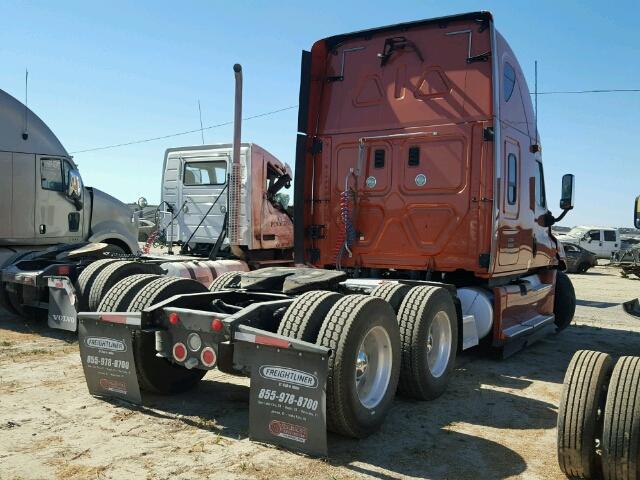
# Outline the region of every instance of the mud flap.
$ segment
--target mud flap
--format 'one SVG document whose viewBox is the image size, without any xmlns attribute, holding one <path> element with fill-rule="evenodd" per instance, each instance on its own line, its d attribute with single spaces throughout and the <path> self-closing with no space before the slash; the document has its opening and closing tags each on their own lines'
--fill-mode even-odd
<svg viewBox="0 0 640 480">
<path fill-rule="evenodd" d="M 243 331 L 235 334 L 234 362 L 251 366 L 250 407 L 250 438 L 255 441 L 278 445 L 315 456 L 327 456 L 326 405 L 326 381 L 330 349 L 242 326 Z"/>
<path fill-rule="evenodd" d="M 141 321 L 139 313 L 127 313 L 102 314 L 98 313 L 82 313 L 79 317 L 78 331 L 80 352 L 86 381 L 90 394 L 95 396 L 117 398 L 136 404 L 141 404 L 142 400 L 136 372 L 132 343 L 132 331 L 140 329 Z"/>
<path fill-rule="evenodd" d="M 49 290 L 48 325 L 51 328 L 75 332 L 78 328 L 76 307 L 77 299 L 74 288 L 70 281 L 67 277 L 48 277 L 47 282 Z"/>
</svg>

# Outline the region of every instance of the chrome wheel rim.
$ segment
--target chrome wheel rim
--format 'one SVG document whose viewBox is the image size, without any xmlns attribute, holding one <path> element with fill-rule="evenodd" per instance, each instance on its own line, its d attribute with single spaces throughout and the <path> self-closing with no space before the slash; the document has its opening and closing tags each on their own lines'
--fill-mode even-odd
<svg viewBox="0 0 640 480">
<path fill-rule="evenodd" d="M 427 353 L 427 361 L 429 370 L 432 376 L 437 378 L 443 375 L 448 366 L 451 352 L 452 334 L 449 316 L 444 311 L 440 311 L 435 315 L 428 332 L 426 349 Z"/>
<path fill-rule="evenodd" d="M 354 379 L 358 398 L 363 406 L 370 409 L 376 407 L 382 400 L 387 391 L 391 375 L 392 365 L 392 349 L 389 335 L 383 327 L 375 326 L 368 331 L 358 349 L 355 360 L 355 370 Z"/>
</svg>

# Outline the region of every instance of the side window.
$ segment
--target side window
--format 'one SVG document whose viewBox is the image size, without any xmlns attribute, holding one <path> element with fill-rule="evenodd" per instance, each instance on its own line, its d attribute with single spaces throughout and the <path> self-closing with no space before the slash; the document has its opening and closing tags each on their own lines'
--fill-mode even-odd
<svg viewBox="0 0 640 480">
<path fill-rule="evenodd" d="M 536 201 L 537 205 L 543 208 L 546 208 L 546 197 L 545 188 L 543 167 L 541 162 L 537 161 L 538 167 L 536 171 L 535 183 L 536 193 Z"/>
<path fill-rule="evenodd" d="M 515 85 L 516 78 L 516 74 L 514 69 L 509 62 L 505 62 L 503 72 L 503 89 L 504 101 L 508 102 L 512 95 Z"/>
<path fill-rule="evenodd" d="M 210 161 L 208 162 L 186 162 L 184 169 L 183 182 L 185 186 L 210 185 L 222 185 L 226 183 L 226 171 L 227 165 L 225 161 Z"/>
<path fill-rule="evenodd" d="M 611 242 L 615 242 L 616 240 L 616 235 L 615 231 L 611 230 L 604 230 L 604 241 Z"/>
<path fill-rule="evenodd" d="M 515 154 L 511 153 L 508 155 L 507 182 L 507 202 L 511 205 L 516 204 L 517 198 L 517 159 Z"/>
<path fill-rule="evenodd" d="M 40 167 L 41 181 L 41 189 L 64 192 L 64 183 L 63 178 L 62 163 L 60 159 L 42 158 Z"/>
<path fill-rule="evenodd" d="M 594 230 L 589 232 L 589 238 L 594 241 L 600 241 L 600 231 L 598 230 Z"/>
</svg>

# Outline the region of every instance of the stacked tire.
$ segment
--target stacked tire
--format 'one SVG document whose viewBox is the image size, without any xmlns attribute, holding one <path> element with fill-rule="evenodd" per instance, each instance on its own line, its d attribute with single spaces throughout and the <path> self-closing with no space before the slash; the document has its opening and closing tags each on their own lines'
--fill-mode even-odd
<svg viewBox="0 0 640 480">
<path fill-rule="evenodd" d="M 590 479 L 603 478 L 607 480 L 640 480 L 640 357 L 623 356 L 614 364 L 609 354 L 586 350 L 577 352 L 572 359 L 566 372 L 558 417 L 558 458 L 561 469 L 567 476 Z"/>
</svg>

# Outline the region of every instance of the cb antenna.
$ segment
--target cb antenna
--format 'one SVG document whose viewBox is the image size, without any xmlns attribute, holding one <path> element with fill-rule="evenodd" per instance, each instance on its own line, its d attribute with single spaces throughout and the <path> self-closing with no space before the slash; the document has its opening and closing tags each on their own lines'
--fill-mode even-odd
<svg viewBox="0 0 640 480">
<path fill-rule="evenodd" d="M 534 66 L 534 74 L 535 78 L 534 82 L 534 86 L 535 94 L 534 92 L 535 110 L 535 121 L 536 141 L 536 145 L 539 145 L 538 130 L 538 63 L 535 59 Z"/>
<path fill-rule="evenodd" d="M 29 135 L 28 126 L 28 69 L 25 69 L 25 98 L 24 123 L 24 127 L 22 135 L 22 139 L 26 141 Z"/>
<path fill-rule="evenodd" d="M 199 112 L 200 128 L 202 144 L 204 145 L 204 138 L 203 129 L 202 114 L 200 101 L 198 98 L 198 108 Z"/>
</svg>

